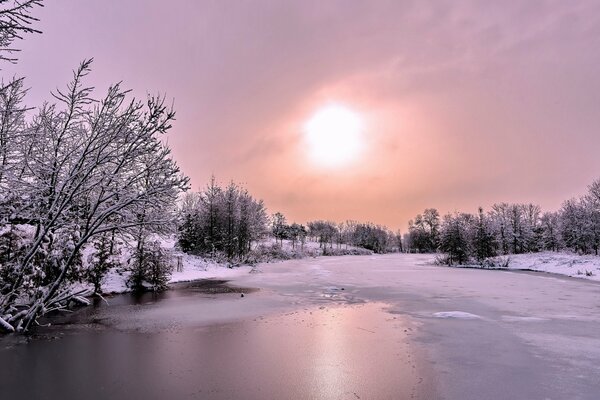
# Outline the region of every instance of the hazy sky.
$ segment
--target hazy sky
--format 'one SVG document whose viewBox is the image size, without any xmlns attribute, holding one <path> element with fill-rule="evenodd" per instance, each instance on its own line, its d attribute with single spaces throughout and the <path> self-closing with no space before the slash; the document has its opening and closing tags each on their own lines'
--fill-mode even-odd
<svg viewBox="0 0 600 400">
<path fill-rule="evenodd" d="M 564 199 L 585 192 L 586 186 L 600 175 L 600 1 L 277 1 L 111 1 L 53 0 L 37 13 L 43 35 L 29 36 L 22 42 L 19 66 L 4 69 L 3 75 L 24 74 L 31 89 L 28 104 L 38 105 L 50 91 L 67 83 L 72 69 L 85 57 L 95 57 L 94 70 L 89 80 L 103 94 L 109 83 L 121 80 L 139 96 L 159 92 L 174 99 L 178 117 L 169 141 L 180 166 L 191 177 L 194 190 L 204 186 L 213 172 L 223 183 L 231 179 L 245 184 L 253 194 L 265 200 L 271 212 L 280 211 L 300 222 L 315 218 L 368 220 L 404 229 L 407 220 L 426 207 L 436 207 L 443 213 L 456 210 L 471 211 L 502 201 L 539 203 L 545 209 L 557 209 Z M 310 161 L 302 127 L 318 109 L 332 102 L 346 106 L 362 117 L 364 143 L 361 156 L 340 168 L 323 168 Z"/>
</svg>

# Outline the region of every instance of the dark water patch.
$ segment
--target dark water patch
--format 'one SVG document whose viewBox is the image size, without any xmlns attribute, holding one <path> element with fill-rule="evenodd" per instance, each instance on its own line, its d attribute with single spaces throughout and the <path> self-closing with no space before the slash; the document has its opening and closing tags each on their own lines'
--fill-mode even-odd
<svg viewBox="0 0 600 400">
<path fill-rule="evenodd" d="M 170 288 L 187 292 L 209 294 L 213 294 L 236 293 L 243 294 L 256 292 L 260 289 L 254 288 L 242 287 L 230 285 L 228 280 L 198 280 L 186 282 L 179 282 L 170 285 Z"/>
<path fill-rule="evenodd" d="M 62 337 L 66 333 L 84 330 L 100 330 L 108 328 L 114 328 L 115 317 L 125 318 L 129 315 L 139 314 L 145 310 L 160 308 L 162 304 L 166 305 L 174 303 L 191 304 L 234 294 L 253 294 L 259 289 L 230 285 L 228 280 L 212 280 L 208 279 L 170 284 L 170 289 L 162 292 L 133 292 L 109 295 L 102 297 L 92 297 L 92 305 L 80 307 L 65 311 L 55 311 L 43 317 L 39 321 L 40 326 L 35 327 L 26 337 L 25 342 L 34 339 L 50 340 Z"/>
</svg>

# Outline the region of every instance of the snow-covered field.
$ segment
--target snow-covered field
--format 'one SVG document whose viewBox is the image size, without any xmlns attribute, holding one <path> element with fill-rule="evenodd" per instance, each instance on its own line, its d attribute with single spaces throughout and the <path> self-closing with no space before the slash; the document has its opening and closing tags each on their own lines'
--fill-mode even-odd
<svg viewBox="0 0 600 400">
<path fill-rule="evenodd" d="M 527 270 L 551 273 L 593 280 L 600 281 L 600 256 L 588 255 L 579 255 L 571 253 L 541 252 L 539 253 L 532 253 L 497 257 L 504 260 L 508 257 L 508 269 L 515 270 Z"/>
</svg>

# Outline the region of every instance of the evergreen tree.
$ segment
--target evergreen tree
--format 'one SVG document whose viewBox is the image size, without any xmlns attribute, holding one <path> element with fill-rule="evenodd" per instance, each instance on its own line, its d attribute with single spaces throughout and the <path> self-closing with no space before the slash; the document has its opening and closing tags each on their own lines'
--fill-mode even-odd
<svg viewBox="0 0 600 400">
<path fill-rule="evenodd" d="M 440 240 L 440 250 L 444 252 L 448 255 L 447 262 L 449 265 L 458 264 L 460 265 L 465 263 L 469 260 L 471 252 L 471 242 L 469 236 L 469 226 L 472 221 L 472 216 L 465 214 L 457 214 L 453 215 L 449 214 L 444 217 L 441 229 Z"/>
<path fill-rule="evenodd" d="M 481 262 L 488 258 L 496 255 L 497 244 L 488 218 L 484 213 L 482 208 L 479 207 L 473 237 L 473 246 L 474 256 L 478 262 Z"/>
<path fill-rule="evenodd" d="M 101 286 L 104 279 L 109 270 L 120 265 L 115 256 L 118 254 L 113 254 L 114 248 L 110 235 L 106 233 L 97 237 L 93 242 L 94 252 L 89 256 L 88 261 L 89 265 L 85 272 L 85 279 L 94 286 L 94 293 L 100 294 L 102 293 Z"/>
</svg>

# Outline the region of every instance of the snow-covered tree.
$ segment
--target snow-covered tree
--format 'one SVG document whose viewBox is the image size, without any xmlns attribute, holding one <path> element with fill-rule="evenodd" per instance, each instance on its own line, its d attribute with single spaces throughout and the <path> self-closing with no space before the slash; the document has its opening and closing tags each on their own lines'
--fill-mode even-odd
<svg viewBox="0 0 600 400">
<path fill-rule="evenodd" d="M 497 243 L 502 254 L 516 254 L 539 250 L 542 232 L 541 230 L 540 219 L 541 210 L 539 206 L 531 204 L 518 204 L 498 203 L 493 205 L 489 215 L 495 232 Z"/>
<path fill-rule="evenodd" d="M 13 211 L 18 201 L 9 190 L 11 183 L 20 172 L 17 148 L 26 138 L 24 134 L 26 130 L 25 119 L 27 108 L 23 103 L 26 92 L 24 88 L 24 78 L 13 77 L 6 82 L 2 81 L 0 85 L 0 229 L 14 216 Z M 15 1 L 1 0 L 0 5 L 0 64 L 4 62 L 17 63 L 16 53 L 20 50 L 12 46 L 15 41 L 23 38 L 25 34 L 42 33 L 32 25 L 39 20 L 32 15 L 34 9 L 42 5 L 42 0 Z"/>
<path fill-rule="evenodd" d="M 141 290 L 150 289 L 156 291 L 166 288 L 171 273 L 173 269 L 167 251 L 161 245 L 159 241 L 150 239 L 146 237 L 138 241 L 131 262 L 131 272 L 128 282 L 129 286 L 135 290 Z"/>
<path fill-rule="evenodd" d="M 427 233 L 423 224 L 422 216 L 419 213 L 414 220 L 409 220 L 408 225 L 408 232 L 409 240 L 407 240 L 413 250 L 417 252 L 426 252 L 431 251 L 429 237 Z"/>
<path fill-rule="evenodd" d="M 439 244 L 440 219 L 438 210 L 433 208 L 427 208 L 423 214 L 418 214 L 414 220 L 409 221 L 409 229 L 410 243 L 415 250 L 419 252 L 433 252 L 437 251 Z"/>
<path fill-rule="evenodd" d="M 328 244 L 330 248 L 333 247 L 333 242 L 337 234 L 337 227 L 335 223 L 330 221 L 316 220 L 318 221 L 312 221 L 307 224 L 309 231 L 309 235 L 317 240 L 322 248 L 326 251 Z"/>
<path fill-rule="evenodd" d="M 541 242 L 541 248 L 545 250 L 558 251 L 561 247 L 560 224 L 560 214 L 553 212 L 545 212 L 540 219 L 540 223 L 542 231 Z"/>
<path fill-rule="evenodd" d="M 596 255 L 598 255 L 600 247 L 600 179 L 593 182 L 588 188 L 588 192 L 583 199 L 585 209 L 586 219 L 587 222 L 585 228 L 590 241 L 590 245 Z"/>
<path fill-rule="evenodd" d="M 34 28 L 33 24 L 39 20 L 31 13 L 37 7 L 42 6 L 42 0 L 26 0 L 20 1 L 0 0 L 0 61 L 15 63 L 17 62 L 16 53 L 20 50 L 11 46 L 15 40 L 22 39 L 24 34 L 35 33 L 42 33 Z"/>
<path fill-rule="evenodd" d="M 88 266 L 84 272 L 84 277 L 86 281 L 92 284 L 94 288 L 94 293 L 101 294 L 102 292 L 101 286 L 109 270 L 119 266 L 118 256 L 120 252 L 120 249 L 116 249 L 113 242 L 114 240 L 109 233 L 103 233 L 94 238 L 93 242 L 92 242 L 94 250 L 88 257 Z"/>
<path fill-rule="evenodd" d="M 403 236 L 401 230 L 397 230 L 396 234 L 394 236 L 394 240 L 396 245 L 397 251 L 401 253 L 404 252 L 403 240 Z"/>
<path fill-rule="evenodd" d="M 440 250 L 448 255 L 447 262 L 449 265 L 458 264 L 465 264 L 469 259 L 472 253 L 472 241 L 470 235 L 471 229 L 473 222 L 473 216 L 469 214 L 459 213 L 455 214 L 448 214 L 444 217 L 440 234 Z"/>
<path fill-rule="evenodd" d="M 163 97 L 150 96 L 144 101 L 128 98 L 128 91 L 121 88 L 120 84 L 112 85 L 103 99 L 95 100 L 92 87 L 85 86 L 84 79 L 90 71 L 92 60 L 85 60 L 73 74 L 73 79 L 64 91 L 53 93 L 57 103 L 43 105 L 22 132 L 23 140 L 19 141 L 10 154 L 10 162 L 18 166 L 18 174 L 10 174 L 6 179 L 5 198 L 13 199 L 9 207 L 3 206 L 2 215 L 9 215 L 9 222 L 32 226 L 34 232 L 21 257 L 11 259 L 10 263 L 18 273 L 11 287 L 0 294 L 0 319 L 16 330 L 27 330 L 38 317 L 49 310 L 63 307 L 73 294 L 67 282 L 81 266 L 81 249 L 95 236 L 106 233 L 131 236 L 141 227 L 155 231 L 169 227 L 174 217 L 174 204 L 180 192 L 187 189 L 188 180 L 179 170 L 161 136 L 170 129 L 175 113 L 166 105 Z"/>
<path fill-rule="evenodd" d="M 521 232 L 523 243 L 522 248 L 522 252 L 534 252 L 539 251 L 541 247 L 542 229 L 540 223 L 541 207 L 530 203 L 530 204 L 517 205 L 522 208 L 522 225 Z"/>
<path fill-rule="evenodd" d="M 499 248 L 500 252 L 503 254 L 509 254 L 511 247 L 510 242 L 510 238 L 512 235 L 512 226 L 510 223 L 510 205 L 507 203 L 498 203 L 493 205 L 489 214 Z"/>
<path fill-rule="evenodd" d="M 570 199 L 563 203 L 560 213 L 560 231 L 564 245 L 576 252 L 587 253 L 592 249 L 592 241 L 593 235 L 590 229 L 590 219 L 589 204 L 582 199 Z"/>
<path fill-rule="evenodd" d="M 489 217 L 484 213 L 483 208 L 480 207 L 472 229 L 471 237 L 473 242 L 472 245 L 473 255 L 478 262 L 481 262 L 488 258 L 496 255 L 497 247 L 497 243 Z"/>
<path fill-rule="evenodd" d="M 352 244 L 358 247 L 362 247 L 377 253 L 385 253 L 393 250 L 394 243 L 393 234 L 385 227 L 373 224 L 374 223 L 359 223 L 355 226 L 355 230 L 352 236 L 353 237 Z"/>
<path fill-rule="evenodd" d="M 283 245 L 283 240 L 288 238 L 288 229 L 287 222 L 285 217 L 282 213 L 278 212 L 272 215 L 271 220 L 272 230 L 271 228 L 272 234 L 276 241 L 279 240 L 280 247 Z"/>
<path fill-rule="evenodd" d="M 215 257 L 221 255 L 230 260 L 242 259 L 250 252 L 252 243 L 260 239 L 266 232 L 267 216 L 263 202 L 252 197 L 246 189 L 232 182 L 225 188 L 220 187 L 213 176 L 206 188 L 198 193 L 185 196 L 181 202 L 179 212 L 178 241 L 183 251 Z"/>
<path fill-rule="evenodd" d="M 440 215 L 437 209 L 433 208 L 429 208 L 424 210 L 422 219 L 425 226 L 429 235 L 430 247 L 433 250 L 437 249 L 439 242 L 440 219 Z"/>
<path fill-rule="evenodd" d="M 287 227 L 287 232 L 288 230 L 287 236 L 292 244 L 292 248 L 296 249 L 296 244 L 299 240 L 303 248 L 305 240 L 307 233 L 306 229 L 304 226 L 297 223 L 293 223 Z"/>
</svg>

